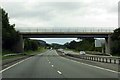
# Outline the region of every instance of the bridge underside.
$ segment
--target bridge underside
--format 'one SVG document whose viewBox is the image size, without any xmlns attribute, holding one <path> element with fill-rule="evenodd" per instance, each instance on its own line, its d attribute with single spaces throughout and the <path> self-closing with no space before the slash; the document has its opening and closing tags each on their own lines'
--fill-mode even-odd
<svg viewBox="0 0 120 80">
<path fill-rule="evenodd" d="M 24 38 L 107 38 L 110 33 L 38 33 L 40 34 L 36 33 L 20 33 L 22 34 Z"/>
</svg>

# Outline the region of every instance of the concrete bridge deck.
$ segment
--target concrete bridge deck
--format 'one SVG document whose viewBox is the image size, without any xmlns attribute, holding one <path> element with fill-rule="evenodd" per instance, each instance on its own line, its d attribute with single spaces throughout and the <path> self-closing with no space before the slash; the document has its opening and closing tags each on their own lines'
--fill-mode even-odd
<svg viewBox="0 0 120 80">
<path fill-rule="evenodd" d="M 42 28 L 38 27 L 40 28 L 36 27 L 27 27 L 29 28 L 25 27 L 26 28 L 22 27 L 24 28 L 19 28 L 15 29 L 18 30 L 23 37 L 32 38 L 37 38 L 35 37 L 40 38 L 75 38 L 79 37 L 83 38 L 86 37 L 84 38 L 89 37 L 100 38 L 104 38 L 108 37 L 108 35 L 112 34 L 114 29 L 112 28 L 107 28 L 101 27 L 103 28 L 97 27 L 92 27 L 94 28 L 90 27 L 82 27 L 76 28 L 78 27 L 68 28 L 63 27 L 57 28 L 58 27 L 52 28 L 47 28 L 43 27 L 45 28 L 40 27 Z"/>
<path fill-rule="evenodd" d="M 22 32 L 19 34 L 23 35 L 24 38 L 79 38 L 77 37 L 85 38 L 89 37 L 98 38 L 107 38 L 109 34 L 110 35 L 113 33 L 111 32 Z"/>
</svg>

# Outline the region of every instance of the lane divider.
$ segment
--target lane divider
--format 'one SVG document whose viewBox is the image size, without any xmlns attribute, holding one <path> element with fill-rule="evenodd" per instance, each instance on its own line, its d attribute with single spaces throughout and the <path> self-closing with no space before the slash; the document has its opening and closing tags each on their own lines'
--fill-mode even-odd
<svg viewBox="0 0 120 80">
<path fill-rule="evenodd" d="M 53 67 L 54 67 L 54 65 L 50 65 Z"/>
<path fill-rule="evenodd" d="M 61 75 L 62 75 L 62 72 L 58 71 L 56 72 Z M 51 63 L 48 58 L 47 59 L 49 63 Z M 53 67 L 54 67 L 54 65 L 50 65 Z"/>
<path fill-rule="evenodd" d="M 61 76 L 62 74 L 62 72 L 58 71 L 57 71 Z"/>
<path fill-rule="evenodd" d="M 57 73 L 61 75 L 62 75 L 62 72 L 58 70 Z M 48 62 L 51 63 L 49 59 L 47 57 Z M 50 65 L 53 67 L 54 67 L 54 65 Z M 56 54 L 58 55 L 57 52 Z"/>
</svg>

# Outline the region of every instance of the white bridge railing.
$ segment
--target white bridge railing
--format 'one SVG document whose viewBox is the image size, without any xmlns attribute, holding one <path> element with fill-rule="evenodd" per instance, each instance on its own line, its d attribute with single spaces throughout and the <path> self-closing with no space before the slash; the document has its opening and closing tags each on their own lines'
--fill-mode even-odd
<svg viewBox="0 0 120 80">
<path fill-rule="evenodd" d="M 71 27 L 68 28 L 64 27 L 58 28 L 60 27 L 56 28 L 58 27 L 53 28 L 51 27 L 52 28 L 48 27 L 49 28 L 43 27 L 21 27 L 19 28 L 15 28 L 17 31 L 22 32 L 111 32 L 111 33 L 117 28 L 112 27 L 108 28 L 107 26 L 107 28 L 103 27 L 99 28 L 101 27 L 75 27 L 69 28 Z"/>
</svg>

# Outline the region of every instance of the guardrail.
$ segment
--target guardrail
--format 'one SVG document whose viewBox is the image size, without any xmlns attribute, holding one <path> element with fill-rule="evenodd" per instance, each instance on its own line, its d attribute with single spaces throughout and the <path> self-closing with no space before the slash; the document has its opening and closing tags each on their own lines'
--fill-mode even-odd
<svg viewBox="0 0 120 80">
<path fill-rule="evenodd" d="M 80 55 L 79 57 L 82 59 L 94 61 L 100 62 L 109 63 L 120 64 L 120 59 L 119 58 L 109 57 L 96 56 L 92 56 Z"/>
<path fill-rule="evenodd" d="M 99 62 L 108 63 L 119 64 L 120 66 L 120 58 L 118 57 L 112 57 L 108 56 L 110 57 L 106 56 L 91 56 L 83 55 L 69 54 L 64 54 L 64 52 L 62 51 L 58 51 L 60 52 L 64 55 L 77 58 L 88 60 Z"/>
</svg>

